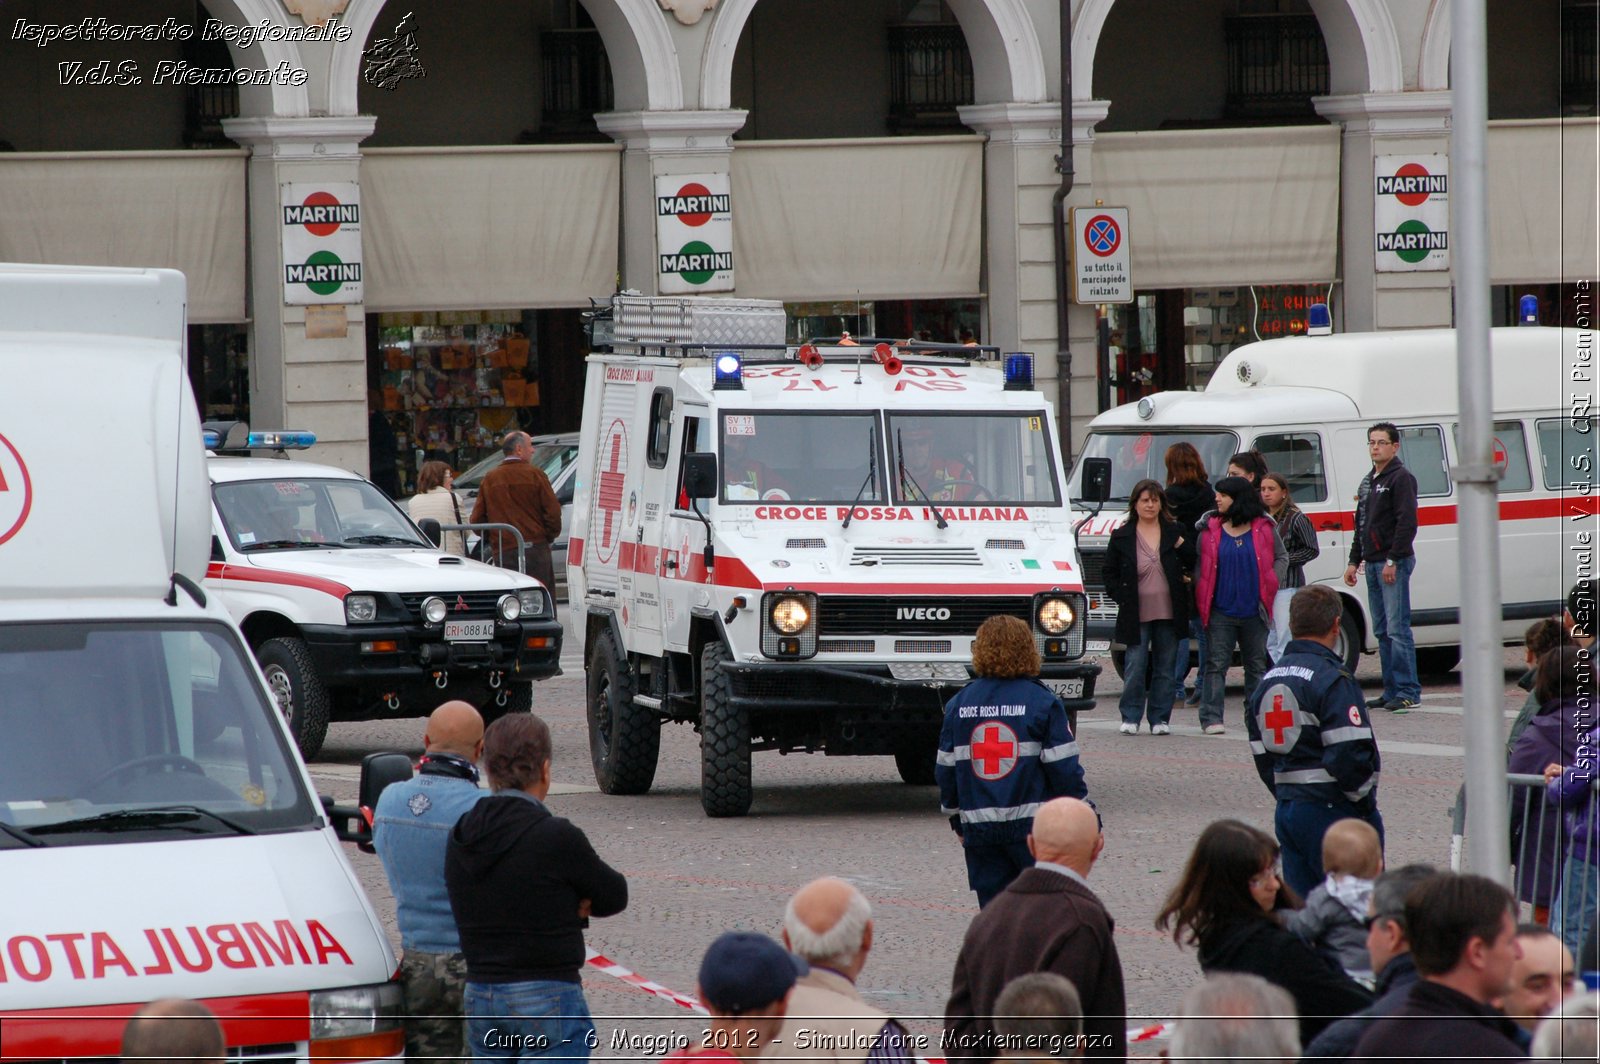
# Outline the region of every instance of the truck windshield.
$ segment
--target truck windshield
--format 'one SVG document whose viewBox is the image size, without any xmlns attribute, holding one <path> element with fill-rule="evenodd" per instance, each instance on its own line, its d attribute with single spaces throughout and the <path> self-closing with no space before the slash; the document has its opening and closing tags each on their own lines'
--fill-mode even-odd
<svg viewBox="0 0 1600 1064">
<path fill-rule="evenodd" d="M 1166 485 L 1165 453 L 1170 446 L 1179 442 L 1188 442 L 1197 449 L 1207 473 L 1207 477 L 1213 484 L 1225 474 L 1229 458 L 1239 450 L 1238 436 L 1232 432 L 1176 429 L 1160 431 L 1095 432 L 1088 436 L 1080 453 L 1079 461 L 1069 478 L 1069 493 L 1074 500 L 1082 499 L 1081 480 L 1082 457 L 1108 457 L 1113 463 L 1111 500 L 1126 502 L 1135 483 L 1148 478 Z"/>
<path fill-rule="evenodd" d="M 0 623 L 0 733 L 5 736 L 6 767 L 0 771 L 0 846 L 84 844 L 109 841 L 294 830 L 315 828 L 321 823 L 289 748 L 270 716 L 274 711 L 237 637 L 220 624 L 90 623 Z"/>
<path fill-rule="evenodd" d="M 883 502 L 885 480 L 875 436 L 876 416 L 873 412 L 808 414 L 728 411 L 719 416 L 721 502 L 737 504 L 787 500 L 830 503 Z"/>
<path fill-rule="evenodd" d="M 1032 411 L 959 414 L 945 413 L 890 414 L 888 444 L 895 471 L 896 502 L 908 503 L 931 501 L 974 502 L 1020 505 L 1060 506 L 1061 498 L 1051 440 L 1051 422 L 1044 410 Z"/>
<path fill-rule="evenodd" d="M 358 480 L 298 478 L 288 475 L 281 479 L 217 483 L 213 495 L 234 548 L 245 553 L 298 549 L 397 546 L 431 547 L 394 503 L 372 484 Z"/>
</svg>

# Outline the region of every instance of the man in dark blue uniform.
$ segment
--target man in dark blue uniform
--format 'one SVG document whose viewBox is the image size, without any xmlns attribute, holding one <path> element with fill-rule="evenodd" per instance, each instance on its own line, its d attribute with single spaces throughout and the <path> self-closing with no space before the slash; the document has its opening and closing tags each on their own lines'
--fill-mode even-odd
<svg viewBox="0 0 1600 1064">
<path fill-rule="evenodd" d="M 1246 721 L 1257 770 L 1278 801 L 1274 827 L 1282 850 L 1283 878 L 1302 898 L 1324 879 L 1321 848 L 1323 834 L 1334 821 L 1352 816 L 1370 823 L 1383 839 L 1383 826 L 1376 797 L 1380 758 L 1361 690 L 1336 653 L 1343 608 L 1338 594 L 1327 586 L 1315 585 L 1299 589 L 1290 603 L 1290 642 L 1278 664 L 1267 672 L 1247 703 Z"/>
</svg>

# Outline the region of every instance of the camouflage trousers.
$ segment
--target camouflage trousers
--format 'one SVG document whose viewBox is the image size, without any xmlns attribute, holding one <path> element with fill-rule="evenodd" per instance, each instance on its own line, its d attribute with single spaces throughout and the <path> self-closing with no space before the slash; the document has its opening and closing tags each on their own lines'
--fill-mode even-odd
<svg viewBox="0 0 1600 1064">
<path fill-rule="evenodd" d="M 466 1056 L 463 1011 L 463 994 L 466 981 L 466 963 L 461 953 L 442 954 L 407 950 L 403 955 L 401 970 L 404 993 L 406 1054 L 408 1060 L 453 1064 Z"/>
</svg>

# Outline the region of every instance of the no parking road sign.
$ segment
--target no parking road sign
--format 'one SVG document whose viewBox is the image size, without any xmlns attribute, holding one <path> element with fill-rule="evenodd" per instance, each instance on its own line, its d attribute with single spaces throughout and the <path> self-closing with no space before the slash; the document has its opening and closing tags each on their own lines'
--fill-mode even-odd
<svg viewBox="0 0 1600 1064">
<path fill-rule="evenodd" d="M 1074 301 L 1082 304 L 1127 303 L 1134 299 L 1129 261 L 1128 208 L 1094 207 L 1070 209 L 1068 223 L 1074 234 L 1074 245 L 1072 271 Z"/>
</svg>

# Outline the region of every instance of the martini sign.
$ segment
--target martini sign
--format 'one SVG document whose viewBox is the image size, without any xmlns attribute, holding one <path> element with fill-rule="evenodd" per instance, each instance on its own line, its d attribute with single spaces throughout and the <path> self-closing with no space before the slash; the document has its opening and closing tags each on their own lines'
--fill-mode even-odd
<svg viewBox="0 0 1600 1064">
<path fill-rule="evenodd" d="M 1375 157 L 1375 265 L 1378 272 L 1444 271 L 1449 269 L 1449 241 L 1448 156 L 1439 154 Z"/>
<path fill-rule="evenodd" d="M 292 305 L 363 303 L 363 278 L 359 186 L 354 183 L 330 182 L 326 183 L 287 183 L 280 185 L 283 223 L 284 304 Z"/>
<path fill-rule="evenodd" d="M 656 185 L 658 289 L 661 294 L 687 294 L 731 291 L 735 288 L 733 260 L 730 177 L 727 173 L 657 176 Z"/>
</svg>

